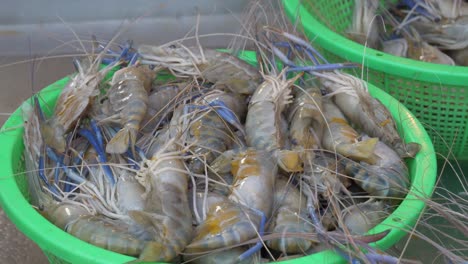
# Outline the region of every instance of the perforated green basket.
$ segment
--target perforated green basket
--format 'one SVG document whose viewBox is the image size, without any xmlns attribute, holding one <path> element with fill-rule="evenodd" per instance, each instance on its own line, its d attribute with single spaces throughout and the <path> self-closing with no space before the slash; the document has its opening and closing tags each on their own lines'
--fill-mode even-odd
<svg viewBox="0 0 468 264">
<path fill-rule="evenodd" d="M 282 0 L 287 14 L 294 21 L 299 18 L 306 34 L 314 46 L 321 51 L 326 58 L 333 62 L 351 61 L 363 64 L 364 79 L 387 92 L 406 106 L 418 118 L 428 131 L 437 152 L 444 156 L 448 156 L 450 148 L 456 159 L 468 159 L 468 67 L 442 65 L 423 62 L 395 56 L 365 47 L 348 39 L 342 35 L 351 24 L 355 0 Z M 360 76 L 361 72 L 353 72 Z"/>
<path fill-rule="evenodd" d="M 23 157 L 24 144 L 22 137 L 23 131 L 21 127 L 23 123 L 21 110 L 19 107 L 0 130 L 0 143 L 2 147 L 0 153 L 0 202 L 7 215 L 23 233 L 35 242 L 43 251 L 51 263 L 84 263 L 89 264 L 124 263 L 133 260 L 133 258 L 102 249 L 75 238 L 57 227 L 41 216 L 28 202 L 29 198 Z M 386 93 L 372 85 L 369 85 L 370 94 L 381 100 L 395 118 L 399 130 L 408 142 L 416 142 L 422 145 L 421 150 L 414 159 L 408 161 L 411 185 L 410 192 L 394 212 L 380 224 L 368 232 L 372 234 L 381 232 L 391 228 L 391 232 L 383 239 L 374 245 L 380 249 L 385 250 L 394 244 L 406 234 L 402 229 L 407 229 L 413 226 L 424 207 L 424 203 L 419 197 L 430 197 L 435 184 L 437 167 L 434 149 L 426 132 L 417 119 L 402 105 Z M 291 260 L 283 263 L 341 263 L 345 260 L 330 251 L 326 251 L 298 259 Z M 40 94 L 50 109 L 54 105 L 60 91 L 70 78 L 64 78 L 42 90 Z M 255 63 L 255 53 L 245 52 L 242 58 L 251 63 Z"/>
</svg>

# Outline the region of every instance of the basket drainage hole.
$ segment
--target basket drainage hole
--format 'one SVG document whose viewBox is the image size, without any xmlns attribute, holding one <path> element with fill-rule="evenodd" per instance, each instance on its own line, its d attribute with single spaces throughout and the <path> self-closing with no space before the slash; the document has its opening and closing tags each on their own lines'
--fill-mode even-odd
<svg viewBox="0 0 468 264">
<path fill-rule="evenodd" d="M 376 56 L 383 56 L 385 54 L 381 53 L 376 53 Z"/>
<path fill-rule="evenodd" d="M 395 217 L 391 219 L 395 222 L 401 222 L 402 221 L 401 218 L 397 217 Z"/>
</svg>

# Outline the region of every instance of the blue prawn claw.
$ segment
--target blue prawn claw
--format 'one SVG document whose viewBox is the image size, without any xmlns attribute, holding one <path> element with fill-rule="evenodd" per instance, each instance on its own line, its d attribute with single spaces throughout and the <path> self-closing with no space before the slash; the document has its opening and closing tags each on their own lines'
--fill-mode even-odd
<svg viewBox="0 0 468 264">
<path fill-rule="evenodd" d="M 274 55 L 276 55 L 285 65 L 289 67 L 288 72 L 307 72 L 311 74 L 317 71 L 328 71 L 342 69 L 359 67 L 359 64 L 355 63 L 339 63 L 331 64 L 314 48 L 306 41 L 298 37 L 286 32 L 279 32 L 276 30 L 271 30 L 280 34 L 286 38 L 294 44 L 287 42 L 281 41 L 277 42 L 273 42 L 272 50 Z M 304 52 L 311 61 L 312 61 L 313 65 L 298 65 L 293 62 L 290 58 L 291 53 L 293 48 L 300 52 Z M 288 54 L 284 54 L 278 47 L 288 48 Z"/>
<path fill-rule="evenodd" d="M 54 194 L 58 195 L 58 191 L 56 190 L 55 186 L 50 185 L 50 184 L 44 172 L 45 166 L 45 160 L 42 154 L 39 158 L 39 169 L 38 167 L 39 172 L 39 176 L 49 190 L 53 192 Z M 35 111 L 36 111 L 38 116 L 40 120 L 40 122 L 45 122 L 45 116 L 40 106 L 38 97 L 36 95 L 33 100 L 34 100 Z M 55 169 L 55 173 L 54 178 L 55 183 L 58 184 L 58 173 L 59 173 L 58 169 Z M 64 156 L 62 154 L 60 158 L 63 163 Z"/>
<path fill-rule="evenodd" d="M 46 147 L 46 153 L 48 157 L 59 164 L 60 164 L 61 168 L 66 174 L 69 178 L 76 182 L 81 183 L 85 182 L 86 180 L 77 173 L 67 166 L 62 162 L 61 162 L 59 157 L 50 147 Z"/>
<path fill-rule="evenodd" d="M 39 159 L 39 165 L 38 170 L 39 176 L 49 190 L 56 195 L 59 196 L 59 192 L 57 190 L 55 186 L 51 185 L 50 184 L 45 174 L 44 170 L 45 165 L 45 161 L 43 156 L 40 156 Z"/>
<path fill-rule="evenodd" d="M 129 40 L 128 40 L 125 45 L 119 47 L 121 49 L 120 53 L 112 50 L 110 49 L 107 50 L 107 54 L 116 58 L 106 58 L 102 59 L 102 63 L 104 64 L 111 65 L 117 63 L 118 61 L 122 61 L 129 62 L 129 66 L 130 65 L 134 64 L 139 55 L 134 51 L 132 51 L 132 49 L 133 41 Z M 99 46 L 99 50 L 104 50 L 105 46 L 104 47 L 101 43 Z"/>
<path fill-rule="evenodd" d="M 132 151 L 129 149 L 128 149 L 125 154 L 126 154 L 128 158 L 127 158 L 131 164 L 132 168 L 139 170 L 140 168 L 139 164 L 136 162 L 136 158 Z M 146 156 L 143 150 L 140 148 L 136 146 L 135 147 L 135 151 L 138 155 L 138 157 L 142 160 L 146 158 Z"/>
<path fill-rule="evenodd" d="M 375 253 L 368 253 L 364 255 L 366 256 L 366 258 L 372 263 L 381 263 L 396 264 L 400 262 L 401 261 L 397 258 L 392 256 Z"/>
<path fill-rule="evenodd" d="M 427 10 L 430 8 L 422 1 L 418 0 L 401 0 L 401 3 L 405 5 L 416 12 L 429 19 L 437 22 L 438 21 L 441 19 L 440 16 L 433 14 Z"/>
<path fill-rule="evenodd" d="M 98 158 L 101 163 L 105 163 L 102 166 L 105 174 L 112 186 L 115 184 L 115 180 L 112 172 L 109 166 L 110 165 L 106 165 L 107 161 L 106 154 L 103 148 L 101 148 L 102 143 L 99 143 L 97 139 L 96 139 L 91 131 L 87 129 L 81 129 L 77 132 L 82 136 L 85 137 L 93 146 L 98 154 Z"/>
<path fill-rule="evenodd" d="M 295 48 L 299 50 L 303 50 L 314 63 L 314 64 L 318 64 L 320 63 L 317 57 L 325 63 L 328 63 L 328 61 L 314 48 L 310 45 L 309 44 L 306 48 L 298 44 L 295 44 L 294 47 Z M 288 49 L 288 53 L 287 55 L 288 59 L 292 53 L 292 48 L 290 43 L 288 42 L 274 42 L 276 43 L 272 43 L 277 47 L 284 47 Z"/>
<path fill-rule="evenodd" d="M 101 131 L 97 125 L 96 121 L 92 119 L 91 121 L 90 119 L 90 124 L 93 131 L 96 136 L 97 141 L 98 145 L 99 143 L 100 149 L 104 149 L 104 142 L 103 137 Z"/>
</svg>

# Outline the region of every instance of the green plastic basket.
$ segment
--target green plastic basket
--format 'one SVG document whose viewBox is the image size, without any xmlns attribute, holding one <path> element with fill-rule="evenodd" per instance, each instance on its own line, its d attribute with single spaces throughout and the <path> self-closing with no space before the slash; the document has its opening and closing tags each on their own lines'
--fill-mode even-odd
<svg viewBox="0 0 468 264">
<path fill-rule="evenodd" d="M 452 158 L 468 160 L 468 67 L 442 65 L 418 61 L 399 57 L 368 48 L 348 39 L 342 35 L 351 24 L 355 0 L 283 0 L 283 5 L 288 16 L 294 21 L 299 18 L 306 34 L 316 48 L 320 50 L 326 58 L 333 62 L 351 61 L 364 64 L 364 79 L 382 89 L 394 97 L 410 109 L 418 118 L 428 131 L 437 152 L 444 156 L 448 155 L 451 148 Z M 361 72 L 353 72 L 360 76 Z"/>
<path fill-rule="evenodd" d="M 0 201 L 3 208 L 9 217 L 23 233 L 39 245 L 51 263 L 123 263 L 133 260 L 133 258 L 99 248 L 78 239 L 66 233 L 42 217 L 28 202 L 27 183 L 24 173 L 22 128 L 18 128 L 23 122 L 20 108 L 18 108 L 5 124 L 0 132 L 0 144 L 2 148 L 0 155 Z M 423 210 L 425 203 L 417 197 L 430 197 L 435 184 L 437 167 L 434 149 L 426 132 L 417 119 L 401 104 L 386 93 L 370 84 L 369 87 L 370 93 L 385 104 L 395 118 L 399 129 L 408 142 L 418 142 L 423 147 L 415 159 L 408 161 L 412 186 L 409 194 L 394 212 L 380 224 L 368 233 L 377 233 L 392 228 L 391 232 L 374 246 L 382 250 L 389 248 L 406 234 L 403 229 L 413 226 L 417 218 Z M 283 263 L 341 263 L 345 260 L 330 251 L 326 251 L 298 259 L 290 260 Z M 70 78 L 64 78 L 43 89 L 40 94 L 49 108 L 53 106 L 61 90 Z M 247 52 L 240 57 L 251 63 L 255 63 L 255 53 Z"/>
</svg>

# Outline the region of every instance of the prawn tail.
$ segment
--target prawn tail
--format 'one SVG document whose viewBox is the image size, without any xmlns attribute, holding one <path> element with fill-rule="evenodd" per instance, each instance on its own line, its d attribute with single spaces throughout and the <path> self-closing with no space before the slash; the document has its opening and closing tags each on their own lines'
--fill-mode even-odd
<svg viewBox="0 0 468 264">
<path fill-rule="evenodd" d="M 405 143 L 397 145 L 395 150 L 401 158 L 414 158 L 421 148 L 421 145 L 417 143 L 413 142 L 409 142 L 411 143 Z"/>
<path fill-rule="evenodd" d="M 107 153 L 116 154 L 120 154 L 124 153 L 128 150 L 129 146 L 129 145 L 134 146 L 136 141 L 136 130 L 132 128 L 125 126 L 125 127 L 118 131 L 108 143 L 106 147 L 106 151 Z"/>
<path fill-rule="evenodd" d="M 337 146 L 337 149 L 340 148 L 339 153 L 346 153 L 348 157 L 356 160 L 363 161 L 369 164 L 374 164 L 378 161 L 379 157 L 374 154 L 374 150 L 378 142 L 378 138 L 369 138 L 371 139 L 364 140 L 356 143 L 343 145 L 341 146 Z"/>
</svg>

